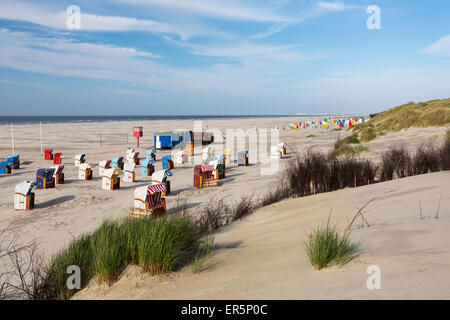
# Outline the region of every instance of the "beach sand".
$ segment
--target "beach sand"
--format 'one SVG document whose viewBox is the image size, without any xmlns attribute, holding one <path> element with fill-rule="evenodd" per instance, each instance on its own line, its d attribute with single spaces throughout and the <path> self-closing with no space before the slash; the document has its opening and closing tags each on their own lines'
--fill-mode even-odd
<svg viewBox="0 0 450 320">
<path fill-rule="evenodd" d="M 449 237 L 442 232 L 448 217 L 449 176 L 447 172 L 401 180 L 301 199 L 289 200 L 261 210 L 246 221 L 225 229 L 217 237 L 217 243 L 231 248 L 219 251 L 214 259 L 218 259 L 212 270 L 195 276 L 185 272 L 175 273 L 164 279 L 159 289 L 147 292 L 156 280 L 150 279 L 148 290 L 136 292 L 133 297 L 124 291 L 111 291 L 111 298 L 267 298 L 359 297 L 345 291 L 348 281 L 367 277 L 363 272 L 354 278 L 341 270 L 328 270 L 318 273 L 309 269 L 302 253 L 304 231 L 323 219 L 332 207 L 337 219 L 345 213 L 348 217 L 365 199 L 357 194 L 367 189 L 368 197 L 375 193 L 369 188 L 376 188 L 381 193 L 396 189 L 399 184 L 417 191 L 414 198 L 406 188 L 403 192 L 411 199 L 409 211 L 402 212 L 423 231 L 417 233 L 417 240 L 427 234 L 435 240 L 436 247 L 426 247 L 439 258 L 439 252 L 448 259 L 448 248 L 437 247 L 441 236 Z M 39 125 L 23 125 L 14 127 L 15 153 L 20 154 L 22 166 L 11 175 L 0 177 L 0 230 L 8 229 L 18 234 L 22 242 L 38 239 L 42 253 L 48 257 L 66 246 L 76 236 L 96 229 L 105 218 L 125 217 L 133 202 L 135 188 L 149 183 L 150 177 L 141 177 L 137 169 L 135 184 L 121 182 L 121 189 L 114 191 L 102 190 L 97 166 L 99 161 L 125 155 L 127 148 L 136 146 L 136 140 L 132 135 L 132 127 L 138 125 L 145 127 L 139 150 L 142 159 L 145 155 L 145 150 L 153 146 L 153 136 L 155 132 L 182 128 L 192 130 L 194 122 L 185 120 L 164 121 L 79 123 L 49 124 L 42 125 L 44 146 L 62 154 L 66 183 L 47 190 L 36 190 L 36 208 L 31 211 L 13 211 L 14 186 L 24 180 L 34 180 L 37 169 L 53 166 L 52 162 L 44 160 L 40 150 Z M 261 175 L 261 164 L 246 167 L 227 166 L 227 178 L 220 182 L 218 187 L 197 190 L 193 188 L 193 164 L 176 165 L 170 178 L 172 194 L 166 198 L 169 211 L 175 206 L 178 195 L 188 197 L 191 209 L 199 208 L 212 199 L 225 198 L 227 202 L 237 201 L 243 196 L 260 196 L 280 179 L 280 175 Z M 371 151 L 360 156 L 379 160 L 381 153 L 391 147 L 403 145 L 411 151 L 421 144 L 440 143 L 447 128 L 435 128 L 416 128 L 388 134 L 366 144 Z M 324 152 L 331 150 L 338 136 L 344 137 L 352 132 L 318 129 L 280 130 L 280 141 L 287 142 L 288 156 L 281 161 L 281 166 L 297 152 L 302 153 L 309 149 Z M 267 118 L 203 120 L 203 129 L 218 128 L 224 135 L 226 129 L 269 129 L 285 126 L 290 122 L 299 121 L 301 117 L 287 118 Z M 435 203 L 442 192 L 442 219 L 418 221 L 411 211 L 420 198 L 432 207 Z M 80 181 L 77 177 L 77 169 L 74 165 L 74 155 L 85 152 L 87 161 L 93 165 L 93 181 Z M 388 240 L 379 239 L 378 254 L 391 262 L 387 265 L 411 266 L 401 259 L 397 261 Z M 11 154 L 10 127 L 1 126 L 5 139 L 0 142 L 1 157 Z M 197 281 L 211 282 L 218 272 L 224 284 L 220 287 L 199 286 L 199 290 L 193 290 Z M 407 229 L 398 244 L 399 250 L 412 250 L 407 245 L 415 233 Z M 279 252 L 284 239 L 292 247 L 290 253 L 277 258 L 267 254 Z M 314 289 L 319 274 L 331 281 L 336 278 L 333 286 Z M 398 212 L 386 204 L 382 213 L 395 217 Z M 378 296 L 382 293 L 365 292 L 365 284 L 361 281 L 362 297 Z M 157 154 L 156 170 L 161 168 L 161 156 L 170 152 L 164 151 Z M 433 298 L 432 283 L 423 291 L 425 296 Z M 391 294 L 398 298 L 407 292 L 406 286 Z M 436 289 L 439 297 L 450 296 L 447 289 Z M 307 282 L 304 284 L 288 280 L 296 275 Z M 374 232 L 385 225 L 381 224 L 375 228 L 354 232 Z M 330 204 L 330 199 L 348 207 L 338 208 Z M 263 260 L 252 261 L 251 250 Z M 247 238 L 243 237 L 246 231 L 252 230 L 260 235 L 249 233 Z M 415 283 L 418 290 L 427 286 L 423 283 Z M 397 239 L 394 227 L 391 231 L 394 243 Z M 279 268 L 283 263 L 290 264 L 290 269 Z M 263 264 L 266 269 L 261 274 L 256 272 Z M 281 211 L 284 218 L 276 222 L 276 217 Z M 417 290 L 413 295 L 403 297 L 422 297 Z M 343 269 L 350 270 L 357 267 L 355 263 Z M 442 288 L 444 281 L 436 282 L 437 288 Z M 247 273 L 248 284 L 242 279 Z M 430 185 L 424 190 L 424 180 Z M 82 293 L 78 297 L 93 297 Z M 120 282 L 112 287 L 126 285 Z M 420 275 L 431 274 L 425 270 Z M 292 264 L 293 258 L 299 269 Z M 381 246 L 382 241 L 386 241 L 386 246 Z M 312 133 L 315 137 L 305 138 Z M 296 210 L 302 211 L 297 217 Z M 443 267 L 448 267 L 442 259 Z"/>
</svg>

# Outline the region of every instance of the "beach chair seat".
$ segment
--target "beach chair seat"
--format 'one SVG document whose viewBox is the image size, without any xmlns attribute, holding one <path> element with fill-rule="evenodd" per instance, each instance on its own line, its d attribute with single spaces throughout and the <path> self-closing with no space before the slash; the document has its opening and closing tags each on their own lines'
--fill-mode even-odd
<svg viewBox="0 0 450 320">
<path fill-rule="evenodd" d="M 113 190 L 120 189 L 120 179 L 118 175 L 119 174 L 118 170 L 114 168 L 109 168 L 111 169 L 105 169 L 105 170 L 102 177 L 102 189 L 105 190 Z"/>
<path fill-rule="evenodd" d="M 248 152 L 249 151 L 245 150 L 238 153 L 238 166 L 248 166 Z"/>
<path fill-rule="evenodd" d="M 11 165 L 12 169 L 19 169 L 20 167 L 20 159 L 19 155 L 11 155 L 7 157 L 7 163 L 8 161 Z"/>
<path fill-rule="evenodd" d="M 17 210 L 31 210 L 34 208 L 35 202 L 35 193 L 31 192 L 36 183 L 35 181 L 24 181 L 15 186 L 14 201 L 14 209 Z"/>
<path fill-rule="evenodd" d="M 74 162 L 76 167 L 78 167 L 82 164 L 86 162 L 85 158 L 85 154 L 79 154 L 74 156 L 75 160 Z"/>
<path fill-rule="evenodd" d="M 100 162 L 99 163 L 99 176 L 102 177 L 104 172 L 104 170 L 111 168 L 111 160 L 104 160 Z"/>
<path fill-rule="evenodd" d="M 164 195 L 167 191 L 165 188 L 164 184 L 158 184 L 154 185 L 140 187 L 135 189 L 134 202 L 134 208 L 131 208 L 129 212 L 129 216 L 134 217 L 139 217 L 158 216 L 166 213 L 166 204 L 165 200 Z"/>
<path fill-rule="evenodd" d="M 135 172 L 134 172 L 136 164 L 134 163 L 125 163 L 124 166 L 123 181 L 126 182 L 135 182 Z"/>
<path fill-rule="evenodd" d="M 62 165 L 58 165 L 51 168 L 54 169 L 55 169 L 53 176 L 56 185 L 57 184 L 64 184 L 64 173 L 62 172 L 64 168 L 64 166 Z"/>
<path fill-rule="evenodd" d="M 12 170 L 12 164 L 7 161 L 4 161 L 0 162 L 0 175 L 2 175 L 11 174 Z"/>
<path fill-rule="evenodd" d="M 56 169 L 52 168 L 42 168 L 37 170 L 35 183 L 36 189 L 45 189 L 54 188 L 55 186 L 55 181 L 53 176 Z"/>
<path fill-rule="evenodd" d="M 91 165 L 88 163 L 86 162 L 79 165 L 78 175 L 80 180 L 92 180 L 92 172 Z"/>
</svg>

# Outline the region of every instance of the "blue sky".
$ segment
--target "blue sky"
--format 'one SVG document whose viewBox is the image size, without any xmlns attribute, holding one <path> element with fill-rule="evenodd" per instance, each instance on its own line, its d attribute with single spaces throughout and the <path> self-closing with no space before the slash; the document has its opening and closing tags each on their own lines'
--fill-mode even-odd
<svg viewBox="0 0 450 320">
<path fill-rule="evenodd" d="M 146 114 L 226 114 L 364 113 L 379 111 L 402 103 L 450 97 L 450 2 L 446 0 L 424 1 L 383 1 L 239 0 L 166 0 L 52 1 L 0 0 L 0 111 L 6 115 L 61 115 Z M 71 4 L 81 8 L 81 30 L 67 29 L 67 8 Z M 366 23 L 370 15 L 366 11 L 370 4 L 381 8 L 381 30 L 368 30 Z"/>
</svg>

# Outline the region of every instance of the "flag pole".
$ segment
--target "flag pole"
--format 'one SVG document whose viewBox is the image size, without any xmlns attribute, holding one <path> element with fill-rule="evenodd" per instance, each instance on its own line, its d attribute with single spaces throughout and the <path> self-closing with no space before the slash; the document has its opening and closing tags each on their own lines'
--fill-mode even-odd
<svg viewBox="0 0 450 320">
<path fill-rule="evenodd" d="M 11 136 L 12 150 L 12 154 L 15 154 L 14 141 L 14 133 L 13 128 L 13 124 L 11 121 Z"/>
<path fill-rule="evenodd" d="M 40 122 L 40 143 L 41 151 L 41 155 L 43 154 L 43 150 L 42 137 L 42 122 Z"/>
</svg>

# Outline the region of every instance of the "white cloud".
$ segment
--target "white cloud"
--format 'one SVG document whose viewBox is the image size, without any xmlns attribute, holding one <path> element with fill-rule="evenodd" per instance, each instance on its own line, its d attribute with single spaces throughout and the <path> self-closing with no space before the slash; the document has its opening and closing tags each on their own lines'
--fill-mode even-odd
<svg viewBox="0 0 450 320">
<path fill-rule="evenodd" d="M 450 56 L 450 34 L 439 39 L 428 47 L 425 48 L 421 50 L 423 53 L 430 54 L 435 54 L 439 55 Z"/>
<path fill-rule="evenodd" d="M 318 2 L 317 5 L 318 8 L 325 11 L 345 11 L 354 9 L 356 7 L 353 5 L 347 5 L 337 1 L 335 2 Z"/>
</svg>

